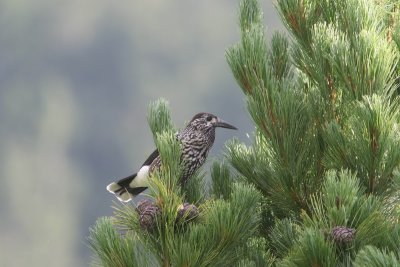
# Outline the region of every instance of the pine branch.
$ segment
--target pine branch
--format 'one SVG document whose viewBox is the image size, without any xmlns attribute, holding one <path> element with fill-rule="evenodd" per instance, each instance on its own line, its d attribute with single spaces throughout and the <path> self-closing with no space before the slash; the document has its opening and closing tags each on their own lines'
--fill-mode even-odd
<svg viewBox="0 0 400 267">
<path fill-rule="evenodd" d="M 294 247 L 294 249 L 287 255 L 289 256 L 285 258 L 276 266 L 329 266 L 337 266 L 338 260 L 332 243 L 326 240 L 323 234 L 317 229 L 306 228 L 304 231 Z"/>
<path fill-rule="evenodd" d="M 282 220 L 277 220 L 271 232 L 268 236 L 270 241 L 269 246 L 274 255 L 278 258 L 281 259 L 288 255 L 288 252 L 292 249 L 296 242 L 298 238 L 298 226 L 293 222 L 289 219 L 284 219 Z"/>
<path fill-rule="evenodd" d="M 275 266 L 274 264 L 275 260 L 273 256 L 267 248 L 267 244 L 266 239 L 258 237 L 259 238 L 253 238 L 249 239 L 243 249 L 242 253 L 244 257 L 238 262 L 237 267 L 246 267 L 250 266 L 259 267 L 270 267 Z"/>
<path fill-rule="evenodd" d="M 233 182 L 234 182 L 233 178 L 232 178 L 228 167 L 226 163 L 227 162 L 222 161 L 221 163 L 217 162 L 214 162 L 211 168 L 211 174 L 212 190 L 211 190 L 214 197 L 218 199 L 219 198 L 228 199 L 231 194 L 232 186 Z"/>
<path fill-rule="evenodd" d="M 240 43 L 227 50 L 226 55 L 227 60 L 238 83 L 241 87 L 244 93 L 251 95 L 255 89 L 255 87 L 263 87 L 267 79 L 266 78 L 267 51 L 264 33 L 264 28 L 262 24 L 262 13 L 257 0 L 250 0 L 248 1 L 241 1 L 240 8 L 240 18 L 239 18 L 242 36 Z"/>
<path fill-rule="evenodd" d="M 363 183 L 368 189 L 368 193 L 382 193 L 386 191 L 388 186 L 393 182 L 393 174 L 395 170 L 400 164 L 400 140 L 397 130 L 398 126 L 397 119 L 397 111 L 398 105 L 387 101 L 381 97 L 374 95 L 371 97 L 365 97 L 363 102 L 358 102 L 353 107 L 351 114 L 343 123 L 346 127 L 341 129 L 340 126 L 334 123 L 330 124 L 324 136 L 328 146 L 324 163 L 327 168 L 341 168 L 345 167 L 357 172 Z"/>
<path fill-rule="evenodd" d="M 179 194 L 181 190 L 180 187 L 181 168 L 180 164 L 181 152 L 180 144 L 175 135 L 176 131 L 172 126 L 168 107 L 166 101 L 159 100 L 149 106 L 149 124 L 152 129 L 158 151 L 159 151 L 162 164 L 160 169 L 155 171 L 150 180 L 150 194 L 154 200 L 155 204 L 160 210 L 160 215 L 156 217 L 156 224 L 155 231 L 152 238 L 156 241 L 152 243 L 157 247 L 158 257 L 162 266 L 170 266 L 173 253 L 173 241 L 176 239 L 175 224 L 179 208 L 184 202 L 183 197 Z"/>
<path fill-rule="evenodd" d="M 147 251 L 134 235 L 125 235 L 125 237 L 121 237 L 119 233 L 116 231 L 110 218 L 102 218 L 97 221 L 95 226 L 90 229 L 90 235 L 88 239 L 89 245 L 90 247 L 97 257 L 93 263 L 98 266 L 118 266 L 122 267 L 129 266 L 149 266 L 153 264 L 152 257 L 149 251 Z"/>
<path fill-rule="evenodd" d="M 162 98 L 159 99 L 149 104 L 148 111 L 148 122 L 153 135 L 155 143 L 157 139 L 156 140 L 157 135 L 165 131 L 172 131 L 174 130 L 174 126 L 171 120 L 171 118 L 168 101 Z"/>
<path fill-rule="evenodd" d="M 226 59 L 237 82 L 243 91 L 249 113 L 255 125 L 254 141 L 250 147 L 235 140 L 227 145 L 227 159 L 240 175 L 232 176 L 225 162 L 214 162 L 211 172 L 212 180 L 211 192 L 207 192 L 201 172 L 181 187 L 180 180 L 180 149 L 167 103 L 163 98 L 149 105 L 148 121 L 162 162 L 161 168 L 153 173 L 150 182 L 150 198 L 134 207 L 130 205 L 117 205 L 113 219 L 108 218 L 100 219 L 90 231 L 89 244 L 96 256 L 96 264 L 108 266 L 398 266 L 400 257 L 399 197 L 400 179 L 399 91 L 400 25 L 398 18 L 400 5 L 394 0 L 377 1 L 361 0 L 338 1 L 326 0 L 278 0 L 277 8 L 292 38 L 288 40 L 283 34 L 274 34 L 270 43 L 267 43 L 261 8 L 257 0 L 241 0 L 239 14 L 241 41 L 226 51 Z"/>
<path fill-rule="evenodd" d="M 282 80 L 288 77 L 291 69 L 291 64 L 289 52 L 289 43 L 286 37 L 282 33 L 275 32 L 272 37 L 271 42 L 271 48 L 268 65 L 273 68 L 273 73 L 274 77 L 278 80 Z M 289 80 L 286 82 L 290 82 Z M 294 77 L 289 77 L 292 78 Z"/>
<path fill-rule="evenodd" d="M 399 258 L 396 258 L 395 254 L 392 252 L 381 251 L 375 247 L 371 246 L 367 246 L 358 253 L 356 258 L 354 262 L 354 266 L 357 267 L 381 267 L 379 266 L 392 267 L 399 266 L 400 262 Z"/>
<path fill-rule="evenodd" d="M 203 203 L 208 197 L 208 190 L 206 184 L 206 175 L 203 171 L 199 171 L 193 175 L 192 176 L 187 182 L 182 185 L 182 194 L 185 200 L 186 201 L 197 205 Z"/>
<path fill-rule="evenodd" d="M 240 184 L 235 184 L 232 189 L 232 193 L 229 201 L 217 200 L 204 207 L 202 218 L 202 223 L 190 225 L 188 231 L 179 236 L 179 242 L 175 243 L 175 254 L 172 262 L 174 266 L 219 266 L 223 265 L 228 266 L 238 260 L 241 255 L 237 253 L 237 248 L 255 233 L 260 219 L 260 212 L 259 203 L 261 199 L 260 195 L 253 187 Z"/>
</svg>

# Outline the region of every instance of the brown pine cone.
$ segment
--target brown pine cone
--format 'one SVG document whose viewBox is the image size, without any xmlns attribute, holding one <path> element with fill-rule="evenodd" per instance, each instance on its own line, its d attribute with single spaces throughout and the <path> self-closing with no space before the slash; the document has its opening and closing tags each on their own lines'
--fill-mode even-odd
<svg viewBox="0 0 400 267">
<path fill-rule="evenodd" d="M 155 225 L 155 222 L 156 218 L 160 213 L 161 212 L 159 207 L 149 200 L 142 200 L 138 205 L 136 209 L 139 215 L 139 223 L 143 230 L 147 230 L 148 231 L 152 230 Z"/>
<path fill-rule="evenodd" d="M 334 227 L 331 231 L 331 234 L 333 238 L 334 241 L 338 244 L 345 244 L 350 242 L 354 240 L 356 232 L 356 230 L 352 228 L 350 228 L 343 226 L 336 226 L 338 227 Z"/>
</svg>

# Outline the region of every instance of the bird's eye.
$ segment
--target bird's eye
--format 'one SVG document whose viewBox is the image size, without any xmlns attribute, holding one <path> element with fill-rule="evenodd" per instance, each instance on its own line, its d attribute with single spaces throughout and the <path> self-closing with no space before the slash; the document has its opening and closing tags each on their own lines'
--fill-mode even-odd
<svg viewBox="0 0 400 267">
<path fill-rule="evenodd" d="M 206 119 L 209 123 L 212 119 L 212 116 L 207 116 Z"/>
</svg>

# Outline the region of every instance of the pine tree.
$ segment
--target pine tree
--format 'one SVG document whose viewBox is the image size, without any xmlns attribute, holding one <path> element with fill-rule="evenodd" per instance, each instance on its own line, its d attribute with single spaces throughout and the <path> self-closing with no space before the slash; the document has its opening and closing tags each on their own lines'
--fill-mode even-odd
<svg viewBox="0 0 400 267">
<path fill-rule="evenodd" d="M 240 7 L 241 41 L 227 51 L 227 60 L 237 81 L 245 95 L 248 110 L 255 125 L 254 142 L 249 148 L 238 141 L 231 142 L 228 147 L 228 158 L 237 171 L 263 194 L 264 201 L 260 237 L 265 240 L 265 249 L 269 252 L 275 266 L 400 266 L 400 229 L 399 225 L 400 195 L 400 149 L 398 79 L 400 71 L 398 66 L 400 42 L 399 1 L 349 0 L 342 1 L 322 0 L 277 0 L 277 8 L 291 38 L 276 32 L 267 45 L 260 7 L 256 0 L 243 0 Z"/>
<path fill-rule="evenodd" d="M 400 5 L 397 0 L 374 1 L 370 0 L 277 0 L 277 8 L 290 36 L 275 32 L 268 44 L 261 10 L 257 0 L 242 0 L 239 8 L 240 42 L 229 49 L 225 55 L 235 78 L 243 92 L 249 113 L 255 125 L 254 140 L 250 147 L 235 139 L 227 144 L 226 160 L 214 163 L 211 168 L 211 183 L 206 183 L 204 173 L 199 173 L 182 187 L 178 184 L 180 151 L 167 104 L 163 99 L 150 104 L 148 121 L 163 163 L 160 171 L 153 175 L 148 199 L 137 204 L 116 204 L 114 217 L 99 219 L 91 230 L 88 241 L 95 254 L 94 265 L 110 266 L 400 266 L 400 155 L 399 106 Z"/>
<path fill-rule="evenodd" d="M 150 188 L 149 198 L 137 204 L 115 204 L 115 215 L 111 218 L 101 218 L 91 230 L 88 242 L 96 256 L 94 261 L 94 265 L 107 266 L 221 266 L 235 264 L 246 252 L 245 245 L 249 238 L 254 236 L 258 228 L 261 210 L 261 194 L 251 185 L 234 181 L 235 177 L 230 174 L 227 164 L 223 162 L 213 164 L 211 176 L 213 177 L 211 189 L 207 190 L 203 177 L 201 173 L 192 178 L 181 188 L 178 182 L 180 168 L 179 164 L 180 152 L 179 144 L 175 137 L 175 130 L 171 121 L 167 103 L 162 99 L 150 104 L 148 121 L 154 136 L 154 140 L 161 156 L 162 164 L 161 170 L 152 176 Z M 208 190 L 213 195 L 207 196 Z"/>
</svg>

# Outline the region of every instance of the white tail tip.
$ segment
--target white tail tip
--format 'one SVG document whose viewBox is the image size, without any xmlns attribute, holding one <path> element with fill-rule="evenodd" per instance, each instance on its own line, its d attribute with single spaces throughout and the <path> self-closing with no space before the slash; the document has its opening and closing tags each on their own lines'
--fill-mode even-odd
<svg viewBox="0 0 400 267">
<path fill-rule="evenodd" d="M 115 196 L 117 197 L 119 201 L 123 202 L 127 202 L 131 200 L 132 199 L 132 195 L 128 192 L 125 190 L 122 194 L 118 195 Z"/>
<path fill-rule="evenodd" d="M 132 199 L 132 195 L 125 189 L 124 189 L 119 185 L 115 182 L 113 182 L 107 186 L 107 189 L 110 193 L 115 194 L 119 201 L 123 202 L 127 202 L 131 200 Z M 118 191 L 122 191 L 123 192 L 118 192 Z"/>
<path fill-rule="evenodd" d="M 114 182 L 112 183 L 107 186 L 107 190 L 111 193 L 116 194 L 114 193 L 122 188 L 122 187 L 116 183 Z"/>
</svg>

